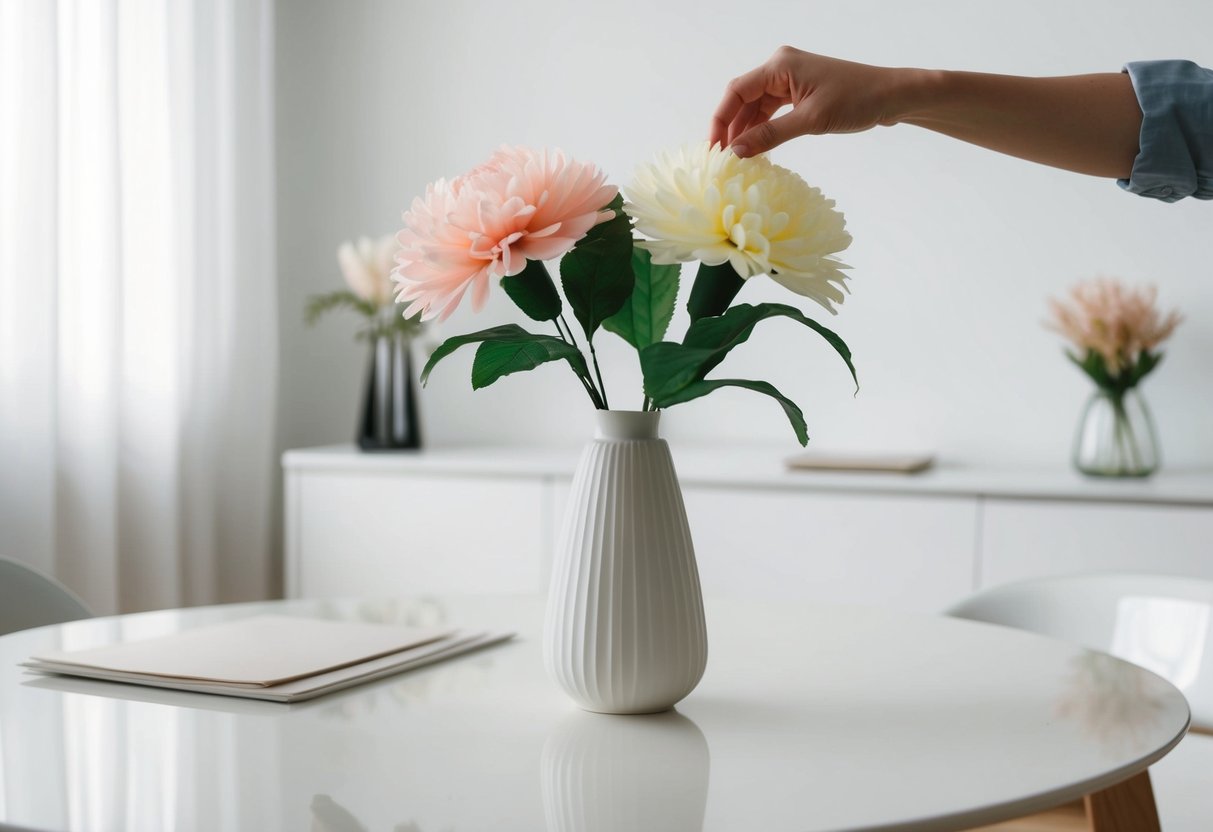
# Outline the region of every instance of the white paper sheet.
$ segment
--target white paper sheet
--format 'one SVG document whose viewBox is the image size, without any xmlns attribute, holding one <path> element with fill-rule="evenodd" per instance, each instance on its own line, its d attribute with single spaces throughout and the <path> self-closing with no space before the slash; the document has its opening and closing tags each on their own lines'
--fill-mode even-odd
<svg viewBox="0 0 1213 832">
<path fill-rule="evenodd" d="M 357 622 L 264 615 L 189 630 L 163 637 L 78 651 L 45 653 L 32 658 L 37 662 L 57 665 L 59 672 L 75 672 L 65 668 L 89 669 L 111 673 L 262 687 L 308 677 L 433 642 L 451 635 L 452 629 L 423 629 Z"/>
<path fill-rule="evenodd" d="M 53 675 L 60 674 L 155 687 L 289 703 L 302 701 L 407 670 L 413 669 L 483 647 L 510 639 L 514 634 L 503 632 L 458 632 L 411 648 L 321 673 L 269 686 L 211 682 L 186 678 L 139 674 L 82 665 L 35 660 L 23 664 L 34 673 Z"/>
</svg>

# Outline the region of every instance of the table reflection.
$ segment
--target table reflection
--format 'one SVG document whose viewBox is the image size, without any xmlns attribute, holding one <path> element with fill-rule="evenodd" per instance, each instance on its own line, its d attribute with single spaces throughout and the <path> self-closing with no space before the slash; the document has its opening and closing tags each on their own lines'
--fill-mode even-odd
<svg viewBox="0 0 1213 832">
<path fill-rule="evenodd" d="M 328 795 L 319 794 L 314 796 L 309 808 L 312 816 L 310 832 L 370 832 L 369 828 L 365 825 L 351 812 Z M 396 824 L 390 832 L 424 832 L 421 826 L 415 822 L 411 822 Z M 455 832 L 449 827 L 445 827 L 438 832 Z"/>
<path fill-rule="evenodd" d="M 698 832 L 702 830 L 709 783 L 710 757 L 708 743 L 696 723 L 675 711 L 652 715 L 623 717 L 576 711 L 563 718 L 549 734 L 541 756 L 541 778 L 546 826 L 549 832 L 633 832 L 640 829 L 660 829 L 672 832 Z"/>
<path fill-rule="evenodd" d="M 309 612 L 309 617 L 332 618 L 343 620 L 354 620 L 389 625 L 428 628 L 438 627 L 449 623 L 449 614 L 445 605 L 436 598 L 427 597 L 404 599 L 373 599 L 350 601 L 330 601 L 322 600 L 315 603 L 314 611 Z"/>
<path fill-rule="evenodd" d="M 1061 717 L 1076 721 L 1084 734 L 1098 741 L 1107 752 L 1118 754 L 1147 748 L 1154 730 L 1167 713 L 1169 685 L 1160 678 L 1143 674 L 1135 666 L 1112 656 L 1101 653 L 1085 651 L 1073 658 L 1063 694 L 1056 710 Z"/>
</svg>

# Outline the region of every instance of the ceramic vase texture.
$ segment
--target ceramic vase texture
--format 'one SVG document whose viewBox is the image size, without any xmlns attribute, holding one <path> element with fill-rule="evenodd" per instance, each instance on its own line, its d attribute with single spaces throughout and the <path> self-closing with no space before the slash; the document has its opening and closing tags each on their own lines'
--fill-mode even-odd
<svg viewBox="0 0 1213 832">
<path fill-rule="evenodd" d="M 1155 472 L 1159 466 L 1160 458 L 1157 436 L 1149 409 L 1135 388 L 1117 392 L 1098 389 L 1093 393 L 1084 409 L 1076 435 L 1073 459 L 1075 467 L 1082 473 L 1093 476 L 1118 477 L 1145 477 Z"/>
<path fill-rule="evenodd" d="M 623 715 L 667 710 L 693 690 L 703 675 L 707 658 L 707 641 L 700 582 L 682 495 L 667 442 L 657 436 L 659 412 L 597 411 L 597 437 L 584 449 L 574 478 L 556 551 L 544 633 L 544 659 L 549 674 L 584 710 Z"/>
<path fill-rule="evenodd" d="M 369 451 L 415 449 L 422 445 L 417 413 L 417 394 L 412 372 L 411 341 L 407 336 L 398 333 L 376 336 L 371 342 L 369 365 L 358 436 L 358 444 L 361 449 Z"/>
</svg>

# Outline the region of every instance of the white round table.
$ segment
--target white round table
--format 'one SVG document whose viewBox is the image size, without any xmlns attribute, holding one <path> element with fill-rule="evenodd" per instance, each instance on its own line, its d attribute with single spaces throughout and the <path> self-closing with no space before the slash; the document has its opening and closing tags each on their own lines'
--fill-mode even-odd
<svg viewBox="0 0 1213 832">
<path fill-rule="evenodd" d="M 0 637 L 0 825 L 43 830 L 293 830 L 425 832 L 484 830 L 957 830 L 1033 813 L 1125 781 L 1171 750 L 1187 730 L 1188 706 L 1168 682 L 1117 659 L 1020 632 L 945 618 L 848 607 L 708 602 L 710 660 L 702 684 L 675 711 L 648 717 L 603 716 L 578 711 L 543 674 L 539 637 L 543 604 L 536 598 L 498 598 L 395 601 L 296 601 L 145 613 L 31 630 Z M 27 673 L 16 664 L 45 649 L 74 649 L 165 634 L 179 629 L 268 611 L 293 615 L 515 629 L 515 641 L 295 706 Z"/>
</svg>

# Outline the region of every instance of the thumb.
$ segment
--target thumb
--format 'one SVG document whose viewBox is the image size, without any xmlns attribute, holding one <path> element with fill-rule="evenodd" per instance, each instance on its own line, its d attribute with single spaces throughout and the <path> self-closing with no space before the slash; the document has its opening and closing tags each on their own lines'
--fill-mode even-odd
<svg viewBox="0 0 1213 832">
<path fill-rule="evenodd" d="M 731 143 L 730 148 L 740 157 L 747 158 L 766 152 L 803 133 L 799 127 L 794 110 L 786 114 L 755 125 L 746 130 Z"/>
</svg>

